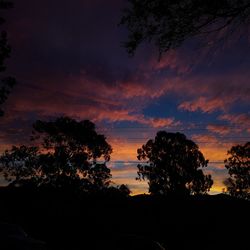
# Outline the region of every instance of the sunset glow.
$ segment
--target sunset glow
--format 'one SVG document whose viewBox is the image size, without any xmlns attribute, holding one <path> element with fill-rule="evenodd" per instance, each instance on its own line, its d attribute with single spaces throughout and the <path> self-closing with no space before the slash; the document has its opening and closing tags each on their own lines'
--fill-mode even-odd
<svg viewBox="0 0 250 250">
<path fill-rule="evenodd" d="M 125 29 L 118 26 L 124 1 L 74 1 L 69 10 L 68 1 L 41 1 L 25 0 L 16 2 L 14 9 L 7 14 L 8 21 L 9 39 L 13 49 L 11 57 L 8 61 L 8 72 L 16 77 L 18 82 L 5 105 L 5 115 L 0 121 L 1 130 L 0 143 L 1 152 L 13 145 L 29 144 L 33 124 L 37 119 L 48 120 L 64 115 L 79 119 L 89 119 L 95 123 L 98 131 L 106 136 L 113 149 L 109 166 L 112 171 L 114 185 L 127 184 L 134 194 L 149 192 L 147 182 L 137 181 L 137 149 L 154 137 L 159 130 L 184 133 L 188 138 L 196 142 L 209 163 L 206 173 L 211 173 L 214 180 L 211 194 L 220 193 L 223 187 L 223 181 L 228 175 L 223 163 L 231 146 L 240 143 L 244 143 L 250 139 L 250 53 L 249 38 L 244 37 L 223 45 L 217 49 L 208 47 L 204 48 L 195 48 L 189 43 L 176 50 L 163 55 L 159 62 L 155 49 L 148 45 L 143 45 L 133 57 L 129 57 L 125 50 L 121 45 L 126 39 L 127 34 Z M 71 13 L 69 18 L 65 16 L 66 10 Z"/>
</svg>

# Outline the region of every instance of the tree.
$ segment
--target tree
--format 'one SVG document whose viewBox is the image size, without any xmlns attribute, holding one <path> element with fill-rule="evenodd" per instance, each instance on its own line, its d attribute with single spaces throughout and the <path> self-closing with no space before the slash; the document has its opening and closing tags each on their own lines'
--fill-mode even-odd
<svg viewBox="0 0 250 250">
<path fill-rule="evenodd" d="M 131 191 L 127 185 L 123 184 L 119 186 L 118 185 L 118 190 L 125 196 L 129 196 L 131 193 Z"/>
<path fill-rule="evenodd" d="M 7 33 L 4 29 L 0 29 L 0 72 L 1 76 L 0 83 L 0 106 L 6 101 L 11 90 L 15 84 L 16 82 L 15 78 L 8 76 L 3 76 L 3 73 L 6 69 L 5 63 L 6 59 L 10 57 L 11 49 L 7 39 Z M 13 5 L 12 2 L 4 0 L 0 0 L 0 10 L 5 10 L 10 8 L 14 6 Z M 5 20 L 3 17 L 0 17 L 0 28 L 4 24 Z M 0 107 L 0 116 L 1 116 L 5 113 L 3 111 Z"/>
<path fill-rule="evenodd" d="M 0 168 L 6 180 L 11 181 L 11 185 L 26 185 L 30 184 L 39 187 L 43 186 L 61 188 L 80 188 L 85 190 L 106 188 L 109 185 L 111 176 L 110 172 L 105 163 L 110 160 L 110 155 L 112 152 L 112 147 L 108 144 L 104 135 L 98 134 L 95 129 L 95 126 L 91 121 L 85 120 L 79 122 L 68 117 L 62 117 L 50 122 L 38 121 L 33 125 L 34 129 L 32 139 L 33 140 L 40 142 L 41 146 L 31 147 L 22 146 L 18 147 L 14 147 L 10 150 L 6 150 L 0 159 Z"/>
<path fill-rule="evenodd" d="M 228 152 L 229 157 L 225 160 L 225 166 L 229 173 L 230 177 L 225 180 L 224 183 L 226 186 L 226 192 L 233 196 L 246 199 L 250 199 L 250 142 L 248 142 L 244 145 L 237 145 L 232 147 Z"/>
<path fill-rule="evenodd" d="M 152 194 L 177 195 L 202 194 L 206 194 L 210 189 L 213 183 L 210 175 L 204 175 L 204 174 L 201 168 L 207 167 L 208 162 L 200 151 L 197 145 L 192 141 L 187 139 L 185 135 L 180 133 L 168 133 L 164 131 L 159 131 L 154 140 L 150 139 L 147 143 L 137 150 L 138 155 L 137 157 L 139 161 L 144 161 L 144 164 L 138 164 L 138 179 L 148 179 L 149 191 Z"/>
<path fill-rule="evenodd" d="M 164 52 L 179 46 L 187 39 L 200 35 L 205 35 L 227 30 L 227 34 L 231 34 L 234 30 L 239 30 L 243 24 L 249 24 L 250 18 L 250 0 L 178 0 L 127 0 L 131 3 L 130 8 L 124 9 L 124 14 L 121 20 L 121 25 L 127 26 L 129 33 L 128 41 L 124 44 L 130 54 L 133 54 L 139 45 L 144 41 L 149 41 L 154 43 L 159 50 L 160 55 Z"/>
</svg>

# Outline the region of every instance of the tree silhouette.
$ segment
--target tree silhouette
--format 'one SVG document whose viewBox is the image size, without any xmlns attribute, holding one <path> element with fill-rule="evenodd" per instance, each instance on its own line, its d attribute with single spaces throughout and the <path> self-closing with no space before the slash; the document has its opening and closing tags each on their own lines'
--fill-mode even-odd
<svg viewBox="0 0 250 250">
<path fill-rule="evenodd" d="M 9 94 L 16 82 L 14 78 L 9 76 L 3 76 L 3 73 L 6 69 L 5 63 L 6 59 L 10 57 L 11 49 L 7 39 L 7 33 L 6 31 L 2 29 L 2 25 L 4 24 L 5 20 L 3 17 L 0 17 L 0 28 L 1 26 L 0 33 L 0 73 L 1 77 L 0 82 L 0 106 L 1 107 L 3 103 L 7 100 Z M 14 6 L 13 5 L 12 2 L 3 0 L 1 0 L 0 3 L 0 10 L 5 10 L 10 8 Z M 0 107 L 0 116 L 4 114 L 3 110 Z"/>
<path fill-rule="evenodd" d="M 149 184 L 149 193 L 154 194 L 178 195 L 201 194 L 206 194 L 212 186 L 213 182 L 210 175 L 204 175 L 204 174 L 201 168 L 207 167 L 208 162 L 200 151 L 197 145 L 192 141 L 187 139 L 185 135 L 180 133 L 168 133 L 164 131 L 159 131 L 154 140 L 150 139 L 147 143 L 137 150 L 138 156 L 137 155 L 138 160 L 146 162 L 143 164 L 138 164 L 138 180 L 147 179 Z"/>
<path fill-rule="evenodd" d="M 250 142 L 248 142 L 244 145 L 241 145 L 233 146 L 228 152 L 229 157 L 225 160 L 225 166 L 228 170 L 230 177 L 225 180 L 224 183 L 225 184 L 227 189 L 226 191 L 231 195 L 237 197 L 246 199 L 250 199 Z"/>
<path fill-rule="evenodd" d="M 154 43 L 159 50 L 160 54 L 169 50 L 177 47 L 184 41 L 192 37 L 199 35 L 205 35 L 218 32 L 226 28 L 228 29 L 228 34 L 235 30 L 239 29 L 244 23 L 249 23 L 250 17 L 250 4 L 248 0 L 188 0 L 180 0 L 176 1 L 170 0 L 127 0 L 131 3 L 130 7 L 124 10 L 124 14 L 121 20 L 121 24 L 127 27 L 129 34 L 128 41 L 124 44 L 130 54 L 133 54 L 139 45 L 144 41 L 149 41 Z"/>
<path fill-rule="evenodd" d="M 128 196 L 131 194 L 131 191 L 127 185 L 123 184 L 119 186 L 118 189 L 123 195 Z"/>
<path fill-rule="evenodd" d="M 33 140 L 40 142 L 41 146 L 33 147 L 19 146 L 21 147 L 14 147 L 9 151 L 7 149 L 0 159 L 1 169 L 6 180 L 11 181 L 11 185 L 33 185 L 37 187 L 45 186 L 48 187 L 63 188 L 67 187 L 74 188 L 80 188 L 84 190 L 97 189 L 105 188 L 109 185 L 111 176 L 110 172 L 105 163 L 110 160 L 110 155 L 112 152 L 112 148 L 107 142 L 104 136 L 96 132 L 94 124 L 88 120 L 84 120 L 79 122 L 68 117 L 61 117 L 52 122 L 38 121 L 33 125 L 34 129 L 32 139 Z"/>
</svg>

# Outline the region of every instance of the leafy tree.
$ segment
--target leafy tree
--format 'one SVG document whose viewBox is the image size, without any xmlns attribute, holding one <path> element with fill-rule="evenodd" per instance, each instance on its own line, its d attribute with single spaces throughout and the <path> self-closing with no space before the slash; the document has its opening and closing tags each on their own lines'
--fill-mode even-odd
<svg viewBox="0 0 250 250">
<path fill-rule="evenodd" d="M 225 166 L 229 173 L 230 177 L 225 180 L 224 183 L 226 186 L 227 192 L 231 195 L 237 197 L 246 199 L 250 199 L 250 142 L 248 142 L 244 145 L 241 145 L 233 146 L 228 152 L 229 157 L 225 160 Z"/>
<path fill-rule="evenodd" d="M 20 185 L 26 182 L 28 183 L 37 182 L 37 177 L 38 179 L 40 173 L 39 173 L 37 168 L 38 164 L 38 148 L 36 147 L 31 147 L 21 146 L 19 147 L 13 146 L 11 150 L 10 151 L 6 150 L 4 154 L 1 156 L 0 163 L 1 163 L 0 172 L 3 172 L 3 175 L 5 179 L 9 182 L 11 182 L 11 185 L 16 185 L 16 184 Z M 13 182 L 13 178 L 15 179 Z"/>
<path fill-rule="evenodd" d="M 137 157 L 139 161 L 144 161 L 144 164 L 138 164 L 138 180 L 147 179 L 149 184 L 149 192 L 152 194 L 177 195 L 202 194 L 206 194 L 210 189 L 213 183 L 210 175 L 204 175 L 204 174 L 201 168 L 207 167 L 208 162 L 200 151 L 197 145 L 192 141 L 187 139 L 185 135 L 180 133 L 168 133 L 164 131 L 159 131 L 154 140 L 150 139 L 147 143 L 137 150 L 138 155 Z"/>
<path fill-rule="evenodd" d="M 239 29 L 244 24 L 249 24 L 250 18 L 250 4 L 249 0 L 166 0 L 128 0 L 130 3 L 130 7 L 124 10 L 124 14 L 121 20 L 121 24 L 127 27 L 129 34 L 128 42 L 124 44 L 130 54 L 133 54 L 139 45 L 144 41 L 149 41 L 154 43 L 159 50 L 160 54 L 174 48 L 178 47 L 184 41 L 198 35 L 205 35 L 218 32 L 226 28 L 227 28 L 229 35 L 233 31 Z"/>
<path fill-rule="evenodd" d="M 88 177 L 90 184 L 93 188 L 99 190 L 108 187 L 111 181 L 110 182 L 111 176 L 111 172 L 109 168 L 104 164 L 103 163 L 101 164 L 96 164 L 91 168 L 90 168 L 88 173 Z"/>
<path fill-rule="evenodd" d="M 122 184 L 122 185 L 119 186 L 118 189 L 123 195 L 128 196 L 131 194 L 131 191 L 127 185 Z"/>
<path fill-rule="evenodd" d="M 38 121 L 33 125 L 34 129 L 32 140 L 39 141 L 42 146 L 32 147 L 23 146 L 19 147 L 14 147 L 10 150 L 6 150 L 0 159 L 0 168 L 6 180 L 12 181 L 11 185 L 24 185 L 31 184 L 37 187 L 46 186 L 60 188 L 70 187 L 71 188 L 80 188 L 85 190 L 106 188 L 109 185 L 111 176 L 110 172 L 105 163 L 110 160 L 110 155 L 112 152 L 112 148 L 107 142 L 104 136 L 96 132 L 94 124 L 88 120 L 84 120 L 79 122 L 68 117 L 62 117 L 50 122 Z"/>
<path fill-rule="evenodd" d="M 9 76 L 3 76 L 3 73 L 6 69 L 5 63 L 6 59 L 10 57 L 11 49 L 7 39 L 7 33 L 6 31 L 2 29 L 2 25 L 4 24 L 5 20 L 3 17 L 0 17 L 0 77 L 1 75 L 0 84 L 0 106 L 6 101 L 11 90 L 15 84 L 16 82 L 14 78 Z M 0 11 L 3 10 L 10 9 L 8 8 L 14 7 L 13 6 L 12 2 L 4 0 L 0 0 Z M 0 107 L 0 116 L 1 116 L 5 113 L 3 111 Z"/>
</svg>

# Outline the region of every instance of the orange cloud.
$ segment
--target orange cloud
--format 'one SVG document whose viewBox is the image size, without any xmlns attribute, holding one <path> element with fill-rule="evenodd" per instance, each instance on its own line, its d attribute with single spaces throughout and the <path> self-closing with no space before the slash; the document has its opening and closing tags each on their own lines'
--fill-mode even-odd
<svg viewBox="0 0 250 250">
<path fill-rule="evenodd" d="M 138 142 L 131 142 L 127 140 L 123 139 L 117 140 L 119 139 L 108 139 L 109 143 L 112 145 L 113 149 L 112 157 L 112 161 L 121 161 L 121 160 L 125 162 L 128 161 L 136 161 L 137 159 L 137 149 L 141 147 L 142 145 L 142 143 Z"/>
<path fill-rule="evenodd" d="M 112 179 L 113 185 L 119 185 L 123 184 L 128 185 L 132 192 L 132 195 L 140 194 L 144 193 L 148 193 L 148 186 L 147 181 L 142 181 L 136 180 L 137 174 L 137 163 L 133 163 L 131 166 L 131 162 L 119 162 L 123 164 L 119 166 L 116 166 L 120 164 L 119 163 L 112 161 L 109 165 L 112 175 Z"/>
<path fill-rule="evenodd" d="M 221 169 L 210 168 L 206 170 L 205 171 L 206 174 L 211 174 L 214 182 L 212 187 L 209 193 L 212 194 L 217 194 L 222 192 L 225 187 L 225 185 L 223 183 L 224 181 L 228 176 L 227 170 L 225 168 Z"/>
<path fill-rule="evenodd" d="M 119 185 L 123 184 L 128 185 L 128 186 L 132 192 L 131 196 L 132 195 L 143 194 L 147 194 L 148 192 L 148 186 L 147 181 L 139 181 L 134 178 L 116 178 L 116 176 L 113 176 L 113 177 L 115 184 Z"/>
<path fill-rule="evenodd" d="M 224 161 L 227 157 L 227 151 L 233 146 L 233 142 L 228 142 L 222 137 L 216 137 L 212 135 L 206 134 L 196 134 L 198 135 L 193 135 L 192 138 L 197 144 L 202 152 L 204 154 L 205 158 L 209 160 L 209 166 L 213 166 L 219 169 L 224 168 Z"/>
</svg>

